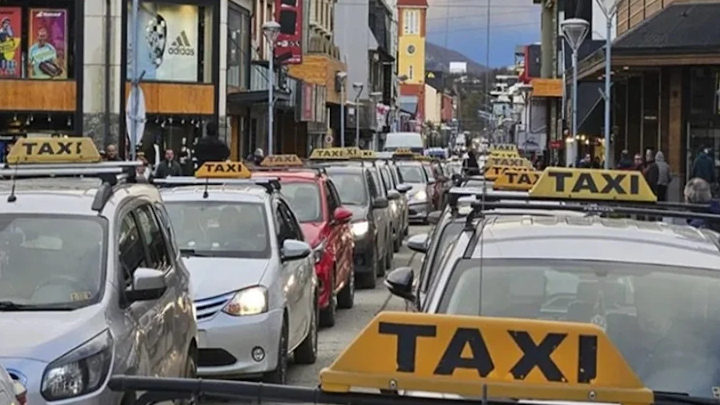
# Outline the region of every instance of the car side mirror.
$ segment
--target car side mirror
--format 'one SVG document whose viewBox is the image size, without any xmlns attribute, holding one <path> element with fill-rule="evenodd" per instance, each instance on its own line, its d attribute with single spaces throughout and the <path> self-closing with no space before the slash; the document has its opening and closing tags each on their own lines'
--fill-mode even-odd
<svg viewBox="0 0 720 405">
<path fill-rule="evenodd" d="M 428 235 L 426 232 L 421 234 L 417 234 L 412 236 L 408 239 L 408 248 L 413 251 L 424 254 L 427 253 L 427 249 Z"/>
<path fill-rule="evenodd" d="M 436 225 L 439 221 L 442 215 L 442 211 L 433 211 L 428 214 L 427 219 L 428 223 L 432 225 Z"/>
<path fill-rule="evenodd" d="M 352 218 L 353 215 L 351 211 L 344 207 L 340 206 L 340 207 L 336 208 L 333 214 L 333 217 L 336 222 L 342 224 L 349 223 Z"/>
<path fill-rule="evenodd" d="M 312 249 L 309 244 L 305 242 L 297 240 L 292 239 L 288 239 L 283 242 L 281 250 L 281 258 L 282 262 L 298 260 L 306 258 L 312 253 Z"/>
<path fill-rule="evenodd" d="M 401 198 L 401 194 L 397 191 L 395 190 L 389 190 L 388 193 L 388 199 L 391 200 L 397 200 Z"/>
<path fill-rule="evenodd" d="M 384 283 L 390 293 L 414 304 L 416 300 L 413 292 L 414 270 L 410 267 L 399 267 L 388 274 L 388 275 Z"/>
<path fill-rule="evenodd" d="M 147 301 L 159 299 L 164 294 L 167 289 L 164 272 L 156 269 L 140 267 L 135 270 L 132 277 L 132 282 L 125 292 L 126 299 L 130 302 Z"/>
<path fill-rule="evenodd" d="M 411 190 L 412 188 L 412 186 L 405 184 L 399 184 L 396 188 L 396 190 L 402 194 L 404 194 Z"/>
<path fill-rule="evenodd" d="M 374 209 L 383 209 L 388 207 L 389 205 L 388 199 L 383 197 L 378 197 L 373 200 L 372 207 Z"/>
</svg>

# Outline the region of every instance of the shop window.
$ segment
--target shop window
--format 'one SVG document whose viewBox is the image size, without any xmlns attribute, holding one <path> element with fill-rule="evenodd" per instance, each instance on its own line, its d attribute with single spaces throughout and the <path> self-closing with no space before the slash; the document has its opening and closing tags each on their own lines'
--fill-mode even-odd
<svg viewBox="0 0 720 405">
<path fill-rule="evenodd" d="M 175 4 L 140 1 L 138 32 L 138 70 L 144 72 L 143 81 L 190 82 L 210 83 L 212 79 L 213 25 L 213 8 L 209 6 L 201 6 L 186 4 Z M 131 2 L 127 2 L 127 73 L 128 79 L 133 78 L 133 59 L 134 55 L 132 10 Z"/>
<path fill-rule="evenodd" d="M 250 52 L 250 20 L 249 13 L 242 9 L 231 6 L 228 11 L 227 70 L 227 85 L 242 90 L 246 90 L 249 85 L 249 79 L 248 75 Z"/>
<path fill-rule="evenodd" d="M 690 115 L 699 116 L 717 115 L 720 114 L 720 104 L 718 101 L 718 91 L 720 88 L 720 72 L 717 68 L 703 67 L 691 68 L 690 87 Z"/>
<path fill-rule="evenodd" d="M 77 45 L 75 40 L 83 40 L 75 37 L 75 2 L 71 0 L 9 0 L 0 3 L 0 61 L 0 79 L 66 80 L 74 78 L 75 52 Z"/>
</svg>

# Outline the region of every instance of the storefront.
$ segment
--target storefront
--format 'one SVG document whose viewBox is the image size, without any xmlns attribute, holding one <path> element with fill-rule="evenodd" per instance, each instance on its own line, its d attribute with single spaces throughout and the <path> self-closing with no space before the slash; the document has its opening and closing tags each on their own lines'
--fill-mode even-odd
<svg viewBox="0 0 720 405">
<path fill-rule="evenodd" d="M 203 134 L 207 122 L 217 122 L 220 135 L 224 138 L 227 126 L 224 117 L 219 117 L 219 41 L 220 29 L 219 0 L 204 1 L 183 0 L 141 1 L 138 26 L 138 69 L 142 74 L 141 86 L 145 102 L 144 110 L 146 123 L 143 134 L 138 134 L 137 141 L 149 157 L 156 144 L 160 150 L 171 148 L 178 154 L 185 148 L 191 148 Z M 122 14 L 123 23 L 121 65 L 121 82 L 125 84 L 122 90 L 121 116 L 126 116 L 134 65 L 133 22 L 131 18 L 131 2 L 127 2 Z M 120 137 L 120 151 L 124 150 L 129 137 Z M 126 121 L 121 119 L 121 133 L 126 133 Z"/>
<path fill-rule="evenodd" d="M 55 134 L 72 135 L 82 135 L 83 96 L 83 74 L 84 2 L 72 0 L 6 0 L 0 3 L 0 87 L 0 142 L 11 141 L 19 136 L 34 135 L 39 136 Z"/>
</svg>

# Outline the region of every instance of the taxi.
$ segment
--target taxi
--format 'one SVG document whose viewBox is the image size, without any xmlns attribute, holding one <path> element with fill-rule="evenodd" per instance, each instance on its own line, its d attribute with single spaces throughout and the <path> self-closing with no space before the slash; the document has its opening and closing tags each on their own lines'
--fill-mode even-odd
<svg viewBox="0 0 720 405">
<path fill-rule="evenodd" d="M 350 224 L 353 213 L 342 205 L 335 185 L 323 169 L 307 167 L 297 155 L 269 155 L 253 171 L 252 178 L 279 178 L 282 185 L 281 192 L 290 204 L 299 222 L 307 242 L 312 246 L 319 291 L 320 326 L 330 327 L 335 324 L 337 308 L 353 308 L 355 289 L 353 257 L 354 253 L 354 242 Z"/>
<path fill-rule="evenodd" d="M 411 186 L 403 184 L 397 167 L 392 160 L 378 160 L 375 165 L 379 170 L 384 183 L 388 188 L 388 192 L 394 190 L 400 194 L 400 198 L 391 201 L 391 206 L 396 224 L 394 228 L 394 238 L 395 244 L 394 249 L 397 254 L 402 244 L 403 238 L 409 234 L 409 221 L 408 217 L 409 213 L 407 192 L 411 190 Z"/>
<path fill-rule="evenodd" d="M 411 223 L 427 223 L 427 218 L 429 213 L 434 210 L 433 202 L 435 198 L 435 179 L 424 169 L 421 156 L 405 150 L 397 150 L 393 157 L 404 183 L 412 187 L 407 193 L 409 212 L 408 218 Z"/>
<path fill-rule="evenodd" d="M 578 169 L 550 167 L 544 171 L 523 201 L 492 201 L 476 205 L 476 210 L 525 208 L 556 211 L 558 207 L 534 202 L 568 201 L 561 209 L 585 213 L 583 217 L 572 217 L 555 211 L 553 215 L 484 216 L 476 223 L 470 223 L 447 248 L 436 276 L 421 307 L 422 312 L 474 317 L 511 318 L 548 322 L 588 324 L 603 331 L 633 372 L 652 390 L 716 399 L 720 371 L 717 350 L 718 334 L 717 319 L 720 314 L 720 269 L 719 234 L 709 230 L 680 225 L 613 217 L 630 215 L 720 221 L 709 206 L 660 205 L 641 173 L 615 170 Z M 394 294 L 413 301 L 413 271 L 399 269 L 388 275 L 387 284 Z M 546 341 L 534 340 L 533 347 L 543 347 L 549 351 L 563 342 L 559 336 Z M 558 376 L 556 368 L 548 367 L 546 371 Z M 600 346 L 580 344 L 576 349 Z M 528 345 L 532 341 L 513 335 Z"/>
<path fill-rule="evenodd" d="M 206 162 L 196 172 L 194 177 L 175 177 L 155 181 L 162 189 L 162 196 L 174 229 L 179 250 L 191 274 L 198 329 L 198 375 L 206 377 L 261 377 L 264 381 L 282 384 L 287 381 L 288 357 L 292 354 L 297 364 L 313 364 L 317 359 L 318 299 L 319 291 L 312 248 L 308 244 L 296 215 L 281 191 L 281 184 L 278 178 L 252 179 L 249 169 L 240 162 Z"/>
<path fill-rule="evenodd" d="M 0 354 L 0 364 L 18 385 L 24 386 L 25 400 L 28 404 L 119 405 L 134 400 L 134 394 L 114 392 L 107 388 L 108 376 L 122 374 L 174 377 L 195 377 L 197 361 L 197 330 L 190 288 L 190 275 L 181 259 L 159 190 L 136 177 L 139 162 L 105 162 L 90 138 L 20 138 L 8 153 L 6 167 L 0 170 L 0 206 Z"/>
</svg>

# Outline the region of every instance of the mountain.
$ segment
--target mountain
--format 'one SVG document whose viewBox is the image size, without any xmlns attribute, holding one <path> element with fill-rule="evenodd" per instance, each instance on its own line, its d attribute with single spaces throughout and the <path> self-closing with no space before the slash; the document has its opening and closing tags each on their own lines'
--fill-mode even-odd
<svg viewBox="0 0 720 405">
<path fill-rule="evenodd" d="M 458 52 L 426 41 L 425 47 L 426 49 L 426 71 L 439 71 L 448 72 L 450 62 L 467 62 L 467 69 L 469 74 L 477 75 L 487 70 L 485 66 L 478 63 Z"/>
</svg>

